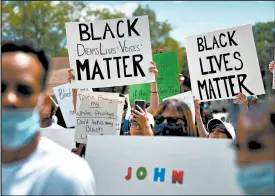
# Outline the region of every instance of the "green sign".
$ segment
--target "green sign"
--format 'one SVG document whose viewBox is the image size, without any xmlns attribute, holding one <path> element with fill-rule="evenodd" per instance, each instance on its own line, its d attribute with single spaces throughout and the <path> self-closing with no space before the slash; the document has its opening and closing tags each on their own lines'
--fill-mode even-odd
<svg viewBox="0 0 275 196">
<path fill-rule="evenodd" d="M 178 77 L 179 71 L 178 64 L 178 60 L 176 52 L 167 52 L 165 53 L 161 53 L 153 55 L 153 61 L 156 63 L 158 71 L 157 84 L 159 97 L 159 101 L 162 102 L 162 100 L 168 97 L 179 94 L 180 92 L 180 86 L 178 82 Z M 133 104 L 135 100 L 145 100 L 148 104 L 150 101 L 150 83 L 146 83 L 144 84 L 132 85 L 129 87 L 129 91 L 130 103 Z"/>
</svg>

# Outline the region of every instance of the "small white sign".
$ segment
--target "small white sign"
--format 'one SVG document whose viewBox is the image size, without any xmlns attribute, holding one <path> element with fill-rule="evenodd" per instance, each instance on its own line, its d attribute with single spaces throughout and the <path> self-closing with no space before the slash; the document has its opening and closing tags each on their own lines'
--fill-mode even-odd
<svg viewBox="0 0 275 196">
<path fill-rule="evenodd" d="M 65 122 L 67 127 L 74 127 L 76 122 L 76 117 L 73 105 L 73 96 L 72 89 L 69 83 L 62 85 L 53 88 L 54 93 L 60 108 Z"/>
<path fill-rule="evenodd" d="M 75 140 L 79 143 L 86 143 L 87 135 L 117 135 L 117 124 L 118 117 L 117 113 L 119 102 L 119 93 L 89 92 L 79 92 L 77 96 L 76 119 L 76 125 Z"/>
<path fill-rule="evenodd" d="M 173 96 L 170 97 L 163 100 L 163 101 L 167 99 L 177 99 L 182 101 L 186 103 L 191 111 L 193 120 L 193 123 L 195 123 L 195 109 L 193 96 L 191 91 L 187 91 L 189 92 L 186 92 Z"/>
<path fill-rule="evenodd" d="M 191 82 L 191 86 L 193 95 L 202 101 L 209 101 L 227 99 L 233 99 L 237 93 L 241 92 L 246 95 L 260 95 L 265 94 L 265 91 L 262 78 L 255 45 L 252 29 L 252 25 L 245 25 L 243 26 L 235 27 L 185 38 L 185 43 Z"/>
<path fill-rule="evenodd" d="M 69 56 L 70 66 L 74 71 L 76 79 L 72 81 L 72 88 L 80 88 L 84 86 L 91 86 L 94 88 L 126 85 L 144 83 L 149 83 L 155 81 L 154 73 L 149 72 L 149 67 L 151 66 L 152 56 L 148 16 L 138 16 L 138 17 L 103 20 L 96 20 L 92 22 L 70 22 L 65 24 L 66 28 L 67 44 Z"/>
</svg>

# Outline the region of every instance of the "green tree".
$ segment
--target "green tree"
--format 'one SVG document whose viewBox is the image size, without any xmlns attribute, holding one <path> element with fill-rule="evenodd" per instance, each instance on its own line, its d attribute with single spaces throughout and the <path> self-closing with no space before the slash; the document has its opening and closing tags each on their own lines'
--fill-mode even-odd
<svg viewBox="0 0 275 196">
<path fill-rule="evenodd" d="M 143 6 L 139 5 L 135 11 L 133 12 L 133 16 L 137 16 L 148 15 L 150 32 L 151 43 L 152 45 L 152 49 L 163 49 L 166 51 L 173 51 L 177 52 L 179 65 L 179 68 L 181 72 L 185 70 L 184 68 L 187 68 L 186 55 L 185 49 L 184 48 L 180 46 L 180 43 L 171 37 L 170 34 L 172 30 L 172 26 L 167 20 L 163 22 L 157 20 L 157 17 L 155 11 L 151 9 L 148 5 Z"/>
<path fill-rule="evenodd" d="M 91 18 L 98 19 L 106 19 L 124 17 L 125 15 L 120 12 L 114 14 L 110 13 L 107 9 L 91 11 L 90 7 L 85 5 L 83 2 L 70 2 L 62 1 L 55 3 L 52 1 L 2 1 L 2 39 L 6 40 L 23 39 L 28 40 L 33 39 L 40 45 L 44 47 L 51 57 L 64 56 L 69 56 L 66 47 L 66 40 L 65 23 L 72 21 L 87 21 Z"/>
<path fill-rule="evenodd" d="M 275 45 L 275 23 L 274 21 L 272 22 L 260 23 L 256 23 L 253 27 L 253 31 L 255 43 L 257 51 L 258 58 L 262 74 L 266 92 L 266 95 L 269 96 L 272 94 L 274 94 L 274 90 L 272 90 L 272 73 L 269 72 L 268 67 L 269 63 L 274 59 Z"/>
</svg>

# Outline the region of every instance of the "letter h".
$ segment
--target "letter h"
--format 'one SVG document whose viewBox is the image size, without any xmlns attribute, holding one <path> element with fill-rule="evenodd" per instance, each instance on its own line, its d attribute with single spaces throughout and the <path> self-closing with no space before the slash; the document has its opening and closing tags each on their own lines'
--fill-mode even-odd
<svg viewBox="0 0 275 196">
<path fill-rule="evenodd" d="M 164 182 L 165 178 L 165 168 L 162 168 L 160 172 L 159 169 L 160 168 L 155 168 L 154 171 L 154 181 L 157 182 L 159 178 L 160 180 L 160 182 Z"/>
</svg>

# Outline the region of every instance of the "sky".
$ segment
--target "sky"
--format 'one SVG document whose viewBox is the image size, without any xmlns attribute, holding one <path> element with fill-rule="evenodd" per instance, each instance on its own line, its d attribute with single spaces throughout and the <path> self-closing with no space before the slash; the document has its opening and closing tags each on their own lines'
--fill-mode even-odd
<svg viewBox="0 0 275 196">
<path fill-rule="evenodd" d="M 109 8 L 113 12 L 116 10 L 124 13 L 130 17 L 139 4 L 144 5 L 148 4 L 150 8 L 156 12 L 157 20 L 162 21 L 168 20 L 168 22 L 172 25 L 173 29 L 170 36 L 179 41 L 182 45 L 185 37 L 213 31 L 247 24 L 251 24 L 253 25 L 258 22 L 269 22 L 275 20 L 275 2 L 271 1 L 93 1 L 84 3 L 95 9 Z"/>
</svg>

